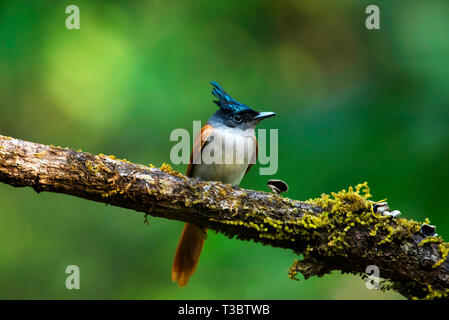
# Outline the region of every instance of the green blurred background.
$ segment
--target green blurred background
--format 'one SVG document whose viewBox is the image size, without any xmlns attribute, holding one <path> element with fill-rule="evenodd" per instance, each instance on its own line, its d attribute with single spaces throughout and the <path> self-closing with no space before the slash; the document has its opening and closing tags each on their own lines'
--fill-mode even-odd
<svg viewBox="0 0 449 320">
<path fill-rule="evenodd" d="M 41 143 L 64 146 L 94 153 L 113 154 L 137 163 L 158 165 L 169 161 L 170 133 L 174 128 L 192 129 L 192 120 L 205 120 L 216 110 L 208 81 L 217 80 L 236 99 L 257 109 L 276 111 L 278 116 L 262 123 L 261 128 L 279 128 L 279 170 L 274 177 L 286 180 L 291 188 L 286 197 L 303 200 L 365 181 L 369 182 L 374 199 L 387 198 L 392 208 L 401 210 L 403 216 L 423 221 L 428 216 L 444 239 L 449 240 L 449 219 L 447 212 L 449 93 L 449 1 L 374 1 L 381 9 L 381 30 L 369 31 L 365 29 L 365 8 L 374 2 L 357 0 L 285 1 L 252 0 L 244 1 L 119 1 L 2 1 L 0 5 L 0 134 Z M 59 194 L 37 194 L 31 189 L 16 189 L 0 183 L 0 298 L 36 298 L 222 299 L 401 299 L 400 295 L 368 290 L 360 278 L 337 273 L 300 282 L 290 281 L 286 273 L 295 256 L 292 252 L 226 238 L 210 232 L 197 272 L 187 287 L 179 289 L 170 279 L 171 264 L 183 223 L 153 218 L 147 227 L 142 214 Z M 65 288 L 65 267 L 71 264 L 79 265 L 81 272 L 81 290 L 71 292 Z M 79 5 L 81 13 L 81 30 L 65 29 L 65 7 L 71 4 Z M 267 176 L 260 176 L 254 168 L 242 183 L 242 187 L 266 191 Z M 178 165 L 176 169 L 184 173 L 186 165 Z"/>
</svg>

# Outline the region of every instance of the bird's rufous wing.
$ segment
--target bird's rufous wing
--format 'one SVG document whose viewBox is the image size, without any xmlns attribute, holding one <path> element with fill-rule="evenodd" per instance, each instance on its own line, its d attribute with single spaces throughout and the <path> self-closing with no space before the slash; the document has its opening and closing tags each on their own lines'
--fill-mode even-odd
<svg viewBox="0 0 449 320">
<path fill-rule="evenodd" d="M 195 271 L 199 260 L 200 255 L 206 236 L 207 230 L 190 223 L 186 223 L 177 248 L 172 270 L 172 281 L 178 282 L 179 286 L 185 286 Z M 211 135 L 213 128 L 210 124 L 205 124 L 196 138 L 193 146 L 189 164 L 185 176 L 192 177 L 194 165 L 194 159 L 201 160 L 201 153 L 204 146 L 207 142 L 207 138 Z"/>
<path fill-rule="evenodd" d="M 192 177 L 192 173 L 194 165 L 194 159 L 201 159 L 201 153 L 204 146 L 208 137 L 210 136 L 213 130 L 213 128 L 210 124 L 206 124 L 206 125 L 202 127 L 201 131 L 195 139 L 190 158 L 190 161 L 188 167 L 187 166 L 186 176 L 191 177 Z"/>
</svg>

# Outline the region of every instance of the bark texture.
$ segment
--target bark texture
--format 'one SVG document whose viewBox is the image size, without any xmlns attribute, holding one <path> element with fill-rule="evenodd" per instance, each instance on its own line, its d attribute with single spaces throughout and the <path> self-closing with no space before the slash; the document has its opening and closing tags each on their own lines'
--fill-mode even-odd
<svg viewBox="0 0 449 320">
<path fill-rule="evenodd" d="M 138 211 L 152 216 L 193 223 L 242 240 L 251 240 L 276 247 L 290 249 L 302 256 L 300 260 L 295 261 L 288 275 L 295 280 L 298 272 L 302 273 L 306 279 L 313 275 L 321 276 L 334 270 L 366 276 L 366 269 L 370 264 L 378 267 L 382 279 L 381 288 L 396 290 L 408 298 L 449 298 L 449 263 L 447 259 L 449 244 L 436 236 L 425 237 L 420 229 L 421 223 L 406 219 L 386 217 L 373 212 L 373 201 L 369 200 L 369 190 L 366 183 L 335 193 L 307 201 L 296 201 L 271 193 L 235 188 L 229 185 L 188 178 L 164 165 L 160 168 L 152 168 L 103 155 L 97 155 L 0 136 L 0 181 L 15 187 L 31 187 L 37 192 L 57 192 Z"/>
</svg>

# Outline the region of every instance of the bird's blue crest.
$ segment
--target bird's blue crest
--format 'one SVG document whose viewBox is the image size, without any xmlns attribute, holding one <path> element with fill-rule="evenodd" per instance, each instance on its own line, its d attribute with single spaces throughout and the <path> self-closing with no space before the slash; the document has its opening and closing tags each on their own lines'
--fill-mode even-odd
<svg viewBox="0 0 449 320">
<path fill-rule="evenodd" d="M 213 81 L 211 83 L 214 88 L 211 93 L 217 98 L 218 98 L 218 102 L 217 100 L 213 101 L 219 106 L 221 110 L 225 112 L 236 113 L 244 111 L 252 111 L 252 109 L 245 105 L 236 101 L 224 91 L 224 90 L 217 82 Z"/>
</svg>

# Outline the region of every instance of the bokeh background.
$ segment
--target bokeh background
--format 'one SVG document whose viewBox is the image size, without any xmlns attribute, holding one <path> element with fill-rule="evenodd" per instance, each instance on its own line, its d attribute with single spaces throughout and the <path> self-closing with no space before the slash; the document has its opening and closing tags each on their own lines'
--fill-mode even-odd
<svg viewBox="0 0 449 320">
<path fill-rule="evenodd" d="M 209 82 L 216 79 L 236 99 L 257 109 L 276 111 L 278 116 L 262 123 L 261 128 L 279 128 L 279 170 L 274 177 L 286 180 L 291 188 L 286 197 L 306 200 L 368 180 L 374 199 L 388 198 L 391 207 L 402 211 L 403 216 L 422 221 L 427 217 L 445 239 L 449 239 L 448 193 L 449 55 L 449 4 L 447 0 L 411 1 L 311 0 L 183 1 L 37 1 L 1 0 L 0 8 L 0 134 L 46 144 L 58 145 L 95 153 L 113 154 L 137 163 L 159 165 L 169 161 L 170 133 L 175 128 L 192 129 L 192 120 L 206 120 L 217 108 L 212 102 Z M 0 298 L 47 299 L 254 299 L 402 299 L 398 294 L 368 290 L 360 278 L 337 273 L 300 282 L 289 280 L 287 271 L 295 256 L 292 252 L 226 238 L 210 232 L 197 272 L 187 287 L 180 289 L 170 281 L 171 264 L 183 223 L 151 218 L 147 227 L 142 214 L 59 194 L 36 194 L 32 189 L 16 189 L 0 183 Z M 81 272 L 81 290 L 71 292 L 65 288 L 65 267 L 71 264 L 79 265 Z M 381 30 L 369 31 L 365 28 L 365 8 L 370 4 L 379 5 L 381 13 Z M 65 7 L 77 3 L 81 12 L 81 30 L 65 29 Z M 242 187 L 266 191 L 267 176 L 259 176 L 256 166 L 242 182 Z M 176 169 L 184 172 L 186 165 L 178 165 Z"/>
</svg>

